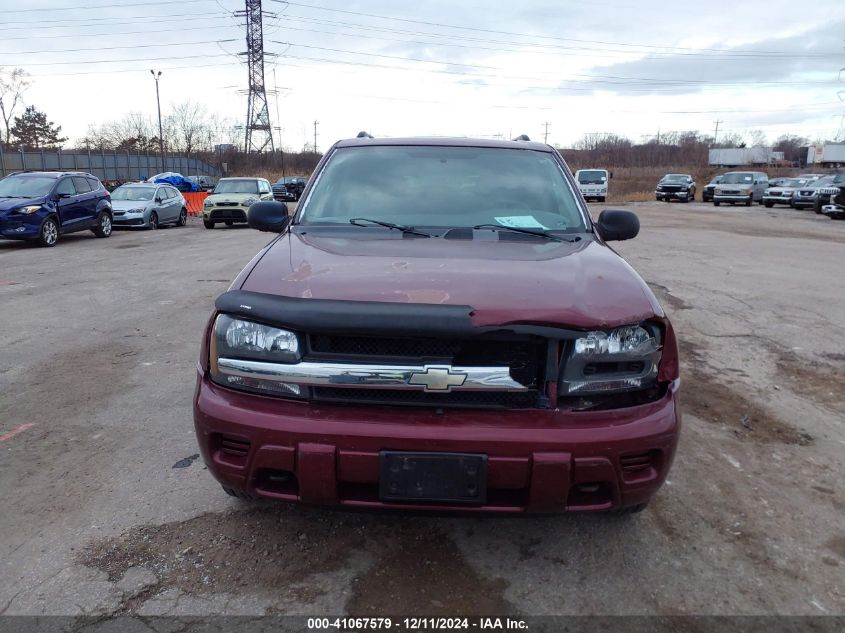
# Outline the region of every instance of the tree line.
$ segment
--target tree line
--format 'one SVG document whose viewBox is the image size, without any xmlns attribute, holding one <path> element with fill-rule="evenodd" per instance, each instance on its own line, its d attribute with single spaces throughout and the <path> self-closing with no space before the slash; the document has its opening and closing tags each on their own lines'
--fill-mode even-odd
<svg viewBox="0 0 845 633">
<path fill-rule="evenodd" d="M 589 133 L 569 148 L 558 148 L 561 154 L 569 163 L 580 164 L 607 165 L 621 167 L 639 167 L 685 165 L 707 165 L 709 150 L 713 148 L 727 148 L 761 146 L 772 147 L 774 151 L 783 152 L 785 161 L 801 163 L 806 160 L 806 147 L 811 141 L 803 136 L 783 135 L 770 145 L 764 133 L 759 130 L 753 130 L 745 137 L 735 133 L 725 134 L 717 140 L 710 136 L 695 131 L 665 132 L 636 143 L 627 137 L 612 133 Z"/>
</svg>

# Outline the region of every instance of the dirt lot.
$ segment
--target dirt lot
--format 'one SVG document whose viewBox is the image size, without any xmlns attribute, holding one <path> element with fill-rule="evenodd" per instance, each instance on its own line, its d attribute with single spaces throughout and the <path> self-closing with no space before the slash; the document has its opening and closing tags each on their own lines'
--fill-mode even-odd
<svg viewBox="0 0 845 633">
<path fill-rule="evenodd" d="M 675 323 L 683 348 L 685 427 L 671 479 L 645 513 L 633 517 L 573 516 L 504 519 L 376 515 L 269 504 L 245 506 L 224 495 L 196 457 L 190 406 L 200 331 L 216 296 L 268 238 L 249 229 L 203 230 L 195 219 L 187 227 L 140 233 L 117 232 L 109 241 L 70 235 L 54 250 L 0 242 L 0 472 L 0 614 L 376 613 L 386 608 L 393 613 L 655 614 L 845 614 L 845 495 L 842 488 L 845 447 L 845 224 L 793 210 L 673 204 L 637 203 L 643 227 L 639 238 L 618 248 L 654 287 Z"/>
</svg>

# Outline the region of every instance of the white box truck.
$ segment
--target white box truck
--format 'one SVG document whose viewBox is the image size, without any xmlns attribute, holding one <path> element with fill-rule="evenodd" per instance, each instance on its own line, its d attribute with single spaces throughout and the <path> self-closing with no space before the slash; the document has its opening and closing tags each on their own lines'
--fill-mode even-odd
<svg viewBox="0 0 845 633">
<path fill-rule="evenodd" d="M 591 199 L 601 202 L 605 202 L 608 194 L 608 186 L 609 180 L 612 176 L 612 173 L 605 169 L 583 169 L 575 171 L 575 177 L 580 191 L 587 202 Z"/>
</svg>

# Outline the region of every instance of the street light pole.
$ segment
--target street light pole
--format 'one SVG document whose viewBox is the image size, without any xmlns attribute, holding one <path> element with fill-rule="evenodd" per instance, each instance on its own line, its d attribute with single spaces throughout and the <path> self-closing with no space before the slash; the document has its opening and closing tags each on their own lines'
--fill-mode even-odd
<svg viewBox="0 0 845 633">
<path fill-rule="evenodd" d="M 165 172 L 164 163 L 164 154 L 163 131 L 161 115 L 159 84 L 159 79 L 162 73 L 161 71 L 149 70 L 155 79 L 156 87 L 157 104 L 158 110 L 159 136 L 160 162 L 161 164 L 161 171 Z"/>
</svg>

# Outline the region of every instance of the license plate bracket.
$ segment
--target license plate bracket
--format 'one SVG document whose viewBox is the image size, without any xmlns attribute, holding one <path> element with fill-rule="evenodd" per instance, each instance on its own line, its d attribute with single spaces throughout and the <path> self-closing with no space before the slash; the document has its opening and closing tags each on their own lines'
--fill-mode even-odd
<svg viewBox="0 0 845 633">
<path fill-rule="evenodd" d="M 379 453 L 379 493 L 381 501 L 406 502 L 430 502 L 472 504 L 482 504 L 486 502 L 487 455 L 466 453 L 385 451 Z"/>
</svg>

